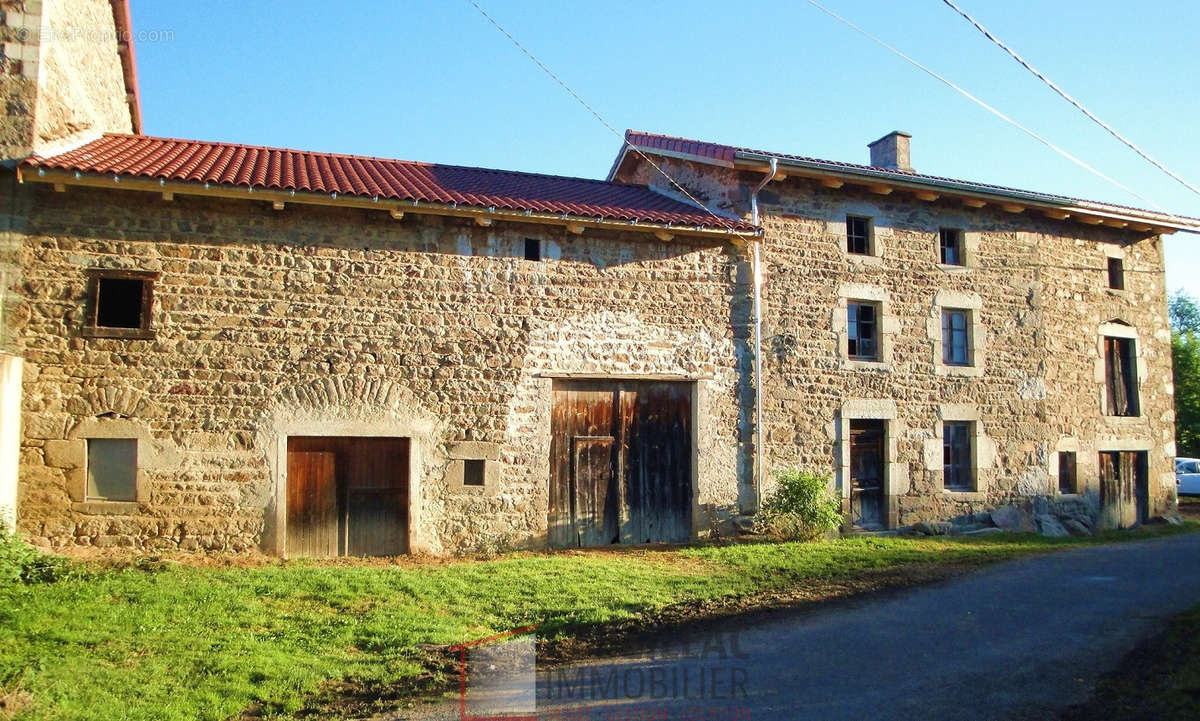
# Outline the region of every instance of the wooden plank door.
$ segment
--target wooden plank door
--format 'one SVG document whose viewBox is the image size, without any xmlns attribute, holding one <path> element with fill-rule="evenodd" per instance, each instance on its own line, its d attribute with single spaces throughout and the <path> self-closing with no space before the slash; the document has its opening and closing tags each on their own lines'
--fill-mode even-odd
<svg viewBox="0 0 1200 721">
<path fill-rule="evenodd" d="M 627 381 L 562 381 L 555 385 L 552 419 L 548 537 L 551 546 L 565 547 L 630 543 L 683 542 L 691 538 L 692 500 L 692 441 L 691 388 L 689 384 Z"/>
<path fill-rule="evenodd" d="M 549 502 L 548 539 L 552 546 L 563 547 L 611 544 L 617 540 L 618 478 L 616 471 L 615 390 L 602 383 L 565 383 L 555 389 L 552 415 L 551 470 Z"/>
<path fill-rule="evenodd" d="M 1109 451 L 1100 453 L 1100 482 L 1101 526 L 1105 528 L 1127 528 L 1147 520 L 1149 503 L 1148 494 L 1147 454 L 1143 452 Z"/>
<path fill-rule="evenodd" d="M 406 553 L 408 549 L 408 439 L 378 438 L 347 438 L 342 440 L 347 447 L 345 481 L 346 515 L 344 548 L 348 556 L 386 556 Z"/>
<path fill-rule="evenodd" d="M 297 451 L 289 450 L 287 454 L 287 552 L 289 556 L 336 557 L 339 551 L 339 520 L 336 469 L 336 454 L 328 451 Z"/>
<path fill-rule="evenodd" d="M 626 543 L 664 543 L 685 542 L 691 538 L 692 474 L 691 387 L 681 383 L 628 382 L 621 386 L 621 462 L 623 479 L 622 490 L 622 541 Z"/>
</svg>

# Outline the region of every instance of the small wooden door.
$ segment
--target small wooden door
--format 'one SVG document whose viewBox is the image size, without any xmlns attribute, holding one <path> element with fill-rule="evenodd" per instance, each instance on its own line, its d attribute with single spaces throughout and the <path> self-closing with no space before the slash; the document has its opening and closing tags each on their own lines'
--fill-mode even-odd
<svg viewBox="0 0 1200 721">
<path fill-rule="evenodd" d="M 885 527 L 884 500 L 884 490 L 885 426 L 882 420 L 850 420 L 850 502 L 851 518 L 853 525 L 866 529 L 879 529 Z"/>
<path fill-rule="evenodd" d="M 549 544 L 559 547 L 591 546 L 619 543 L 683 542 L 691 536 L 691 387 L 681 383 L 584 381 L 556 383 L 552 419 L 550 496 L 548 526 Z"/>
<path fill-rule="evenodd" d="M 287 510 L 286 547 L 289 555 L 318 557 L 398 555 L 408 551 L 408 439 L 367 437 L 289 437 L 288 442 Z"/>
<path fill-rule="evenodd" d="M 287 458 L 287 552 L 289 556 L 329 557 L 338 555 L 340 519 L 334 453 L 319 451 L 289 451 Z"/>
<path fill-rule="evenodd" d="M 1103 528 L 1126 528 L 1148 521 L 1149 513 L 1147 452 L 1107 451 L 1099 453 L 1099 469 L 1101 516 L 1100 521 Z"/>
</svg>

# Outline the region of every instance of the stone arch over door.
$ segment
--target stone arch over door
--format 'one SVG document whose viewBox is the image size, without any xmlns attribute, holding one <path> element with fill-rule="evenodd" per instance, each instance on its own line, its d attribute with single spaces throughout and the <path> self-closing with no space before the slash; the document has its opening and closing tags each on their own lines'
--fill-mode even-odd
<svg viewBox="0 0 1200 721">
<path fill-rule="evenodd" d="M 418 404 L 406 388 L 390 380 L 327 378 L 320 381 L 281 389 L 277 403 L 259 420 L 258 443 L 265 453 L 272 483 L 265 507 L 264 552 L 282 555 L 287 547 L 287 454 L 289 437 L 359 437 L 408 439 L 408 551 L 413 552 L 438 552 L 441 546 L 429 531 L 429 518 L 436 512 L 428 506 L 430 495 L 427 483 L 438 463 L 442 425 L 433 414 Z"/>
</svg>

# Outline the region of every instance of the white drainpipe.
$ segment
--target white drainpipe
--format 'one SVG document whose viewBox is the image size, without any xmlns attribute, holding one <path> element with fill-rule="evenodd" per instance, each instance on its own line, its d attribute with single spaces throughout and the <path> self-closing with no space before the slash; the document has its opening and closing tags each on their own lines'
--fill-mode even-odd
<svg viewBox="0 0 1200 721">
<path fill-rule="evenodd" d="M 752 310 L 754 329 L 754 381 L 755 444 L 754 499 L 752 513 L 757 514 L 760 506 L 764 459 L 763 420 L 762 327 L 762 271 L 761 248 L 765 236 L 753 244 L 752 257 L 752 274 L 753 292 Z M 754 190 L 751 197 L 751 212 L 753 225 L 759 226 L 760 222 L 758 203 L 758 193 L 776 176 L 778 160 L 772 156 L 768 174 Z"/>
</svg>

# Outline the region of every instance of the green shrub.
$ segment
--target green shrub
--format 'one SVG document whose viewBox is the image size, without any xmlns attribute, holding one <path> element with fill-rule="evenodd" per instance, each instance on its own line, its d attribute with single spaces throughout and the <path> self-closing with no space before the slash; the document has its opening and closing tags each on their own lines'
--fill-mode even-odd
<svg viewBox="0 0 1200 721">
<path fill-rule="evenodd" d="M 0 584 L 27 583 L 47 583 L 60 580 L 76 572 L 71 563 L 64 557 L 44 553 L 20 540 L 17 536 L 0 526 Z"/>
<path fill-rule="evenodd" d="M 781 540 L 812 540 L 838 527 L 842 520 L 840 500 L 829 491 L 829 478 L 813 473 L 790 469 L 776 474 L 776 487 L 763 501 L 759 522 L 760 532 Z"/>
</svg>

